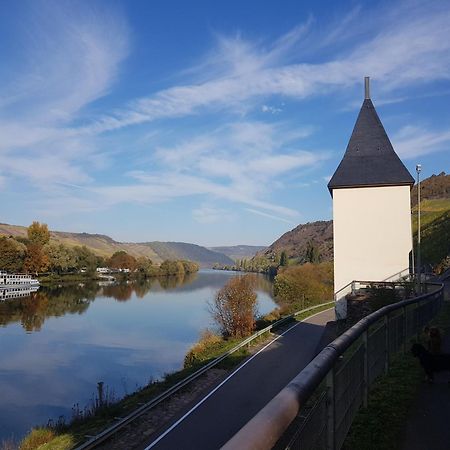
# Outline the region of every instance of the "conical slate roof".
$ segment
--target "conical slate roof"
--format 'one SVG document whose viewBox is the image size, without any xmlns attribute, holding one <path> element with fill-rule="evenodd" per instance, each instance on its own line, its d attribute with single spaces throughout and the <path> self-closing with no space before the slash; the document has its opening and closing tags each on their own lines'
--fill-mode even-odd
<svg viewBox="0 0 450 450">
<path fill-rule="evenodd" d="M 360 187 L 404 185 L 414 185 L 414 179 L 410 174 L 395 152 L 371 100 L 368 96 L 368 88 L 367 86 L 366 97 L 363 103 L 345 153 L 343 158 L 328 184 L 329 191 L 339 188 Z"/>
</svg>

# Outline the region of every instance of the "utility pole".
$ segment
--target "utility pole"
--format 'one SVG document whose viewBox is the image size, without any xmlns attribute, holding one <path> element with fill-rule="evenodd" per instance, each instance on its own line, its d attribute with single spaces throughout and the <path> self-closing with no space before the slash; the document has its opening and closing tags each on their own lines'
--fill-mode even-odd
<svg viewBox="0 0 450 450">
<path fill-rule="evenodd" d="M 418 280 L 418 285 L 419 295 L 421 292 L 421 207 L 420 203 L 421 199 L 420 194 L 420 180 L 421 164 L 417 164 L 416 166 L 418 194 L 417 193 L 418 199 L 418 223 L 417 252 L 417 256 L 416 265 Z"/>
</svg>

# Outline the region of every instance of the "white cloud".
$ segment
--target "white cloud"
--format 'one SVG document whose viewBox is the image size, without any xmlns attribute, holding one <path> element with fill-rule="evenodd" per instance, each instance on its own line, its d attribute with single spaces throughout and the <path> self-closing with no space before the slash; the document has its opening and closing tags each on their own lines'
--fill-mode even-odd
<svg viewBox="0 0 450 450">
<path fill-rule="evenodd" d="M 234 214 L 227 210 L 209 206 L 204 204 L 199 208 L 197 208 L 192 211 L 193 219 L 200 223 L 207 224 L 222 223 L 232 221 L 234 217 Z"/>
<path fill-rule="evenodd" d="M 225 200 L 243 205 L 251 212 L 286 221 L 299 216 L 296 211 L 273 200 L 272 192 L 283 187 L 283 177 L 317 166 L 328 156 L 326 152 L 306 148 L 298 142 L 313 132 L 313 128 L 292 122 L 269 123 L 250 119 L 248 113 L 252 111 L 269 113 L 264 118 L 273 120 L 284 98 L 299 101 L 310 97 L 343 91 L 361 84 L 364 75 L 371 75 L 381 96 L 387 97 L 395 90 L 398 100 L 407 98 L 405 91 L 412 86 L 450 78 L 450 9 L 442 4 L 398 3 L 373 12 L 371 19 L 357 7 L 335 24 L 318 32 L 313 17 L 272 43 L 248 41 L 239 34 L 231 37 L 217 36 L 217 46 L 194 67 L 182 72 L 179 83 L 129 102 L 116 110 L 98 117 L 84 115 L 86 106 L 110 92 L 129 49 L 128 29 L 120 15 L 109 8 L 103 11 L 56 2 L 43 8 L 36 25 L 30 24 L 31 41 L 26 47 L 24 76 L 0 87 L 0 153 L 5 162 L 0 168 L 0 178 L 21 177 L 46 190 L 44 202 L 50 211 L 55 205 L 62 210 L 87 211 L 128 202 L 147 204 L 189 196 L 198 196 L 202 206 L 192 212 L 197 220 L 215 220 L 221 211 L 214 206 L 214 200 Z M 109 131 L 166 118 L 174 133 L 161 142 L 152 130 L 141 130 L 146 151 L 141 164 L 130 152 L 133 142 L 119 149 L 116 156 L 111 149 L 100 152 L 99 139 Z M 443 149 L 450 141 L 449 132 L 406 127 L 393 137 L 394 146 L 401 156 L 410 157 Z M 221 125 L 207 124 L 207 131 L 178 133 L 175 119 L 194 115 L 207 121 L 214 112 L 227 112 Z M 115 184 L 101 183 L 96 178 L 96 169 L 107 167 L 109 158 L 121 165 L 126 156 L 140 170 L 121 171 Z M 67 183 L 50 194 L 50 183 Z M 333 46 L 333 52 L 323 51 Z M 314 54 L 314 59 L 304 57 Z"/>
<path fill-rule="evenodd" d="M 449 151 L 450 143 L 450 129 L 444 130 L 428 130 L 422 127 L 412 126 L 405 126 L 394 135 L 392 140 L 394 148 L 400 157 L 408 159 L 414 158 L 418 156 L 424 155 L 438 151 Z"/>
<path fill-rule="evenodd" d="M 283 109 L 272 106 L 267 105 L 263 104 L 261 108 L 261 111 L 265 113 L 278 114 L 282 112 L 282 110 Z"/>
<path fill-rule="evenodd" d="M 120 15 L 111 8 L 100 10 L 93 6 L 74 5 L 63 2 L 38 2 L 30 3 L 17 29 L 23 31 L 14 37 L 21 45 L 22 53 L 17 52 L 16 60 L 11 60 L 2 74 L 0 96 L 0 153 L 3 162 L 0 168 L 0 172 L 9 176 L 23 178 L 39 186 L 60 181 L 87 182 L 92 180 L 89 171 L 104 164 L 104 157 L 98 153 L 95 137 L 83 136 L 77 131 L 66 128 L 68 124 L 79 118 L 84 107 L 108 93 L 117 77 L 120 64 L 128 54 L 128 30 Z"/>
<path fill-rule="evenodd" d="M 359 39 L 354 39 L 353 47 L 338 47 L 334 52 L 335 58 L 319 63 L 285 63 L 292 59 L 292 54 L 302 48 L 302 38 L 311 25 L 303 27 L 301 33 L 293 33 L 295 38 L 289 39 L 290 33 L 282 37 L 270 48 L 243 40 L 240 36 L 232 38 L 221 37 L 214 57 L 209 57 L 203 65 L 203 79 L 189 84 L 174 86 L 133 102 L 117 114 L 106 116 L 85 128 L 84 132 L 101 132 L 157 119 L 181 117 L 206 111 L 227 109 L 234 111 L 249 107 L 259 99 L 277 95 L 299 100 L 312 96 L 361 84 L 364 76 L 368 74 L 374 78 L 381 94 L 436 80 L 448 80 L 450 71 L 450 10 L 441 4 L 421 4 L 413 5 L 402 3 L 395 8 L 389 6 L 389 11 L 380 11 L 376 29 L 372 23 L 365 35 L 360 36 L 362 27 L 357 27 L 354 32 Z M 354 20 L 359 15 L 356 11 L 348 20 Z M 319 40 L 317 49 L 325 44 Z"/>
</svg>

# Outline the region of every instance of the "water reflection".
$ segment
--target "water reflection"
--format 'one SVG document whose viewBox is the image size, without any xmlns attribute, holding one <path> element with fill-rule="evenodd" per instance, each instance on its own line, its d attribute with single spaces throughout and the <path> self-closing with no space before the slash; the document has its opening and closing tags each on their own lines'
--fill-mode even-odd
<svg viewBox="0 0 450 450">
<path fill-rule="evenodd" d="M 181 279 L 176 277 L 117 284 L 91 283 L 45 286 L 29 297 L 0 302 L 0 391 L 2 395 L 0 406 L 0 440 L 14 433 L 18 439 L 33 425 L 46 423 L 49 418 L 56 418 L 61 414 L 69 418 L 73 403 L 87 404 L 100 380 L 112 388 L 119 397 L 145 383 L 182 367 L 185 354 L 196 341 L 204 328 L 213 325 L 206 304 L 235 272 L 203 271 Z M 276 307 L 271 298 L 271 282 L 259 276 L 257 286 L 260 313 L 266 313 Z"/>
<path fill-rule="evenodd" d="M 4 327 L 10 323 L 19 322 L 27 332 L 40 331 L 45 321 L 50 317 L 56 317 L 63 316 L 67 314 L 83 314 L 89 306 L 90 301 L 94 300 L 95 296 L 89 299 L 85 295 L 86 290 L 78 287 L 68 287 L 63 289 L 59 288 L 60 292 L 55 292 L 59 289 L 43 290 L 36 292 L 25 298 L 4 301 L 0 303 L 0 325 Z"/>
<path fill-rule="evenodd" d="M 0 302 L 0 326 L 5 326 L 11 323 L 19 322 L 27 332 L 40 331 L 46 319 L 71 314 L 84 314 L 89 307 L 90 303 L 99 297 L 112 298 L 120 302 L 125 302 L 130 300 L 134 294 L 138 298 L 143 299 L 152 289 L 156 292 L 163 290 L 174 290 L 183 285 L 188 285 L 197 279 L 197 274 L 187 274 L 183 275 L 150 279 L 131 282 L 116 283 L 94 282 L 48 286 L 43 286 L 38 292 L 28 292 L 28 295 L 21 298 L 6 298 Z"/>
</svg>

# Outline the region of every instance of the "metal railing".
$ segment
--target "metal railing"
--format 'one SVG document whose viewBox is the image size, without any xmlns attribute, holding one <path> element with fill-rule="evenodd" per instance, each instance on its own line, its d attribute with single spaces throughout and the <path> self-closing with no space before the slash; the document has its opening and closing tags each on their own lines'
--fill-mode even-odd
<svg viewBox="0 0 450 450">
<path fill-rule="evenodd" d="M 367 281 L 353 280 L 334 293 L 334 298 L 336 305 L 336 315 L 337 319 L 347 319 L 347 296 L 350 294 L 354 294 L 358 290 L 376 285 L 386 285 L 392 284 L 405 283 L 409 281 L 413 281 L 414 277 L 409 268 L 406 268 L 388 277 L 381 281 L 376 282 L 372 281 Z"/>
<path fill-rule="evenodd" d="M 332 306 L 335 302 L 328 302 L 309 307 L 284 317 L 253 334 L 231 349 L 206 364 L 148 402 L 142 405 L 138 408 L 109 427 L 78 446 L 75 450 L 85 450 L 94 448 L 110 438 L 120 430 L 145 413 L 152 409 L 187 385 L 201 376 L 206 372 L 217 365 L 229 356 L 247 345 L 264 334 L 293 320 L 299 315 L 304 314 L 323 307 Z"/>
<path fill-rule="evenodd" d="M 274 448 L 340 450 L 354 418 L 359 408 L 366 405 L 370 387 L 376 378 L 387 372 L 393 356 L 400 351 L 406 351 L 410 339 L 417 336 L 423 328 L 435 315 L 440 308 L 443 297 L 443 285 L 438 283 L 428 283 L 428 288 L 433 288 L 432 292 L 410 299 L 386 306 L 364 318 L 328 345 L 270 402 L 233 437 L 222 449 L 227 450 L 268 450 Z"/>
</svg>

